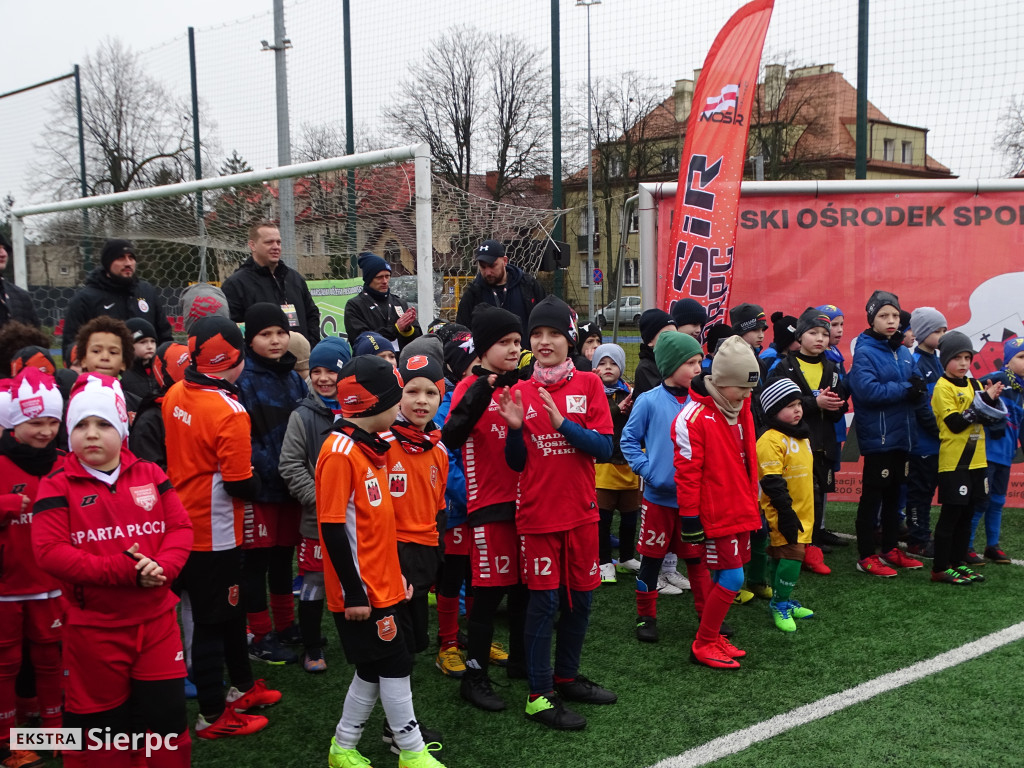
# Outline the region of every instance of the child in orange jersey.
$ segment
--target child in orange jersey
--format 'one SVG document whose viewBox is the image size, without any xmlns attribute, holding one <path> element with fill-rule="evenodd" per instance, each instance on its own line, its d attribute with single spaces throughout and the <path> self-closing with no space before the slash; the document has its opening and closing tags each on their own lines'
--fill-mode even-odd
<svg viewBox="0 0 1024 768">
<path fill-rule="evenodd" d="M 191 554 L 175 587 L 188 594 L 194 625 L 192 633 L 192 679 L 196 686 L 199 709 L 196 732 L 200 738 L 211 739 L 255 733 L 268 725 L 267 718 L 243 712 L 277 702 L 282 693 L 267 689 L 262 680 L 254 680 L 248 654 L 244 608 L 240 600 L 243 529 L 246 507 L 259 491 L 260 480 L 251 467 L 250 418 L 238 400 L 235 383 L 244 363 L 242 335 L 237 326 L 225 317 L 213 315 L 199 319 L 192 327 L 189 342 L 191 361 L 181 381 L 171 386 L 161 404 L 167 440 L 168 474 L 193 520 L 194 540 Z M 225 665 L 232 687 L 225 693 L 223 679 Z"/>
<path fill-rule="evenodd" d="M 432 755 L 441 745 L 424 743 L 412 704 L 411 680 L 412 658 L 399 617 L 399 604 L 411 598 L 413 591 L 402 575 L 398 552 L 395 512 L 388 486 L 392 442 L 383 435 L 394 421 L 403 393 L 403 382 L 398 370 L 377 356 L 361 356 L 346 363 L 339 374 L 338 397 L 342 413 L 322 448 L 316 471 L 318 521 L 323 552 L 325 591 L 345 655 L 356 668 L 330 748 L 329 765 L 350 768 L 369 764 L 357 749 L 367 720 L 379 697 L 399 749 L 399 768 L 437 768 L 441 765 Z"/>
</svg>

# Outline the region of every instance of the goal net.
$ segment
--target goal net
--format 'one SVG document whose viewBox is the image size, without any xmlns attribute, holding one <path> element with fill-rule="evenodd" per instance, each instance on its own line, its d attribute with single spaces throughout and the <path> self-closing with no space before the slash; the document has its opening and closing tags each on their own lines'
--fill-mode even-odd
<svg viewBox="0 0 1024 768">
<path fill-rule="evenodd" d="M 537 272 L 559 213 L 535 205 L 551 198 L 542 178 L 521 186 L 514 202 L 488 200 L 486 176 L 480 176 L 479 188 L 461 189 L 432 174 L 425 145 L 379 151 L 118 194 L 18 208 L 12 212 L 15 280 L 29 289 L 44 326 L 54 334 L 59 348 L 66 304 L 98 264 L 104 241 L 115 237 L 133 241 L 138 254 L 138 276 L 157 287 L 175 331 L 183 334 L 181 292 L 195 282 L 222 283 L 248 256 L 248 227 L 263 218 L 280 224 L 283 239 L 282 260 L 302 273 L 321 309 L 324 334 L 343 334 L 343 299 L 358 292 L 363 284 L 356 263 L 359 252 L 376 252 L 392 265 L 392 291 L 418 307 L 423 327 L 436 317 L 454 319 L 461 290 L 475 275 L 474 249 L 486 238 L 503 240 L 511 260 L 530 272 Z"/>
</svg>

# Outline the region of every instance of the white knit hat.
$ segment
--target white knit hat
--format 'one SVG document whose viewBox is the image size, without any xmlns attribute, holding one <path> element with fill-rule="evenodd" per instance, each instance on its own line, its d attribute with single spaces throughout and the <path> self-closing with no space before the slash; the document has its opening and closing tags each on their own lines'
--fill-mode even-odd
<svg viewBox="0 0 1024 768">
<path fill-rule="evenodd" d="M 0 429 L 10 429 L 14 426 L 10 422 L 10 414 L 12 402 L 12 397 L 11 387 L 14 382 L 10 379 L 0 379 Z"/>
<path fill-rule="evenodd" d="M 66 421 L 70 440 L 70 433 L 79 422 L 90 416 L 95 416 L 105 420 L 115 427 L 123 440 L 127 437 L 129 426 L 128 415 L 123 391 L 118 380 L 106 375 L 95 373 L 82 373 L 71 390 Z"/>
<path fill-rule="evenodd" d="M 10 394 L 11 400 L 8 409 L 8 421 L 11 428 L 35 418 L 46 417 L 60 419 L 63 413 L 63 399 L 53 377 L 34 367 L 28 367 L 21 370 L 12 382 Z"/>
</svg>

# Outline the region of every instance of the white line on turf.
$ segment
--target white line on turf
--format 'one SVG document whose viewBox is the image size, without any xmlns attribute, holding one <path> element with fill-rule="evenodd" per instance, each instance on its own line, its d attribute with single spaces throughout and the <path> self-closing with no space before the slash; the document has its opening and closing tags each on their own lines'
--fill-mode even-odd
<svg viewBox="0 0 1024 768">
<path fill-rule="evenodd" d="M 696 768 L 738 752 L 782 733 L 830 715 L 874 697 L 971 660 L 1003 646 L 1024 638 L 1024 621 L 931 658 L 865 682 L 852 688 L 823 698 L 744 729 L 715 739 L 679 755 L 662 760 L 651 768 Z"/>
</svg>

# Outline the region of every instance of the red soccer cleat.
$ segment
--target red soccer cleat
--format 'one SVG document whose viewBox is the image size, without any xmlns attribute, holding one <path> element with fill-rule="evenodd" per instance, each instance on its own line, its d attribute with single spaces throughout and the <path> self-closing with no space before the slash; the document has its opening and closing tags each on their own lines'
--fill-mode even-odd
<svg viewBox="0 0 1024 768">
<path fill-rule="evenodd" d="M 718 641 L 705 645 L 698 645 L 696 640 L 692 645 L 690 658 L 693 663 L 700 664 L 717 669 L 740 669 L 740 663 L 729 655 Z"/>
<path fill-rule="evenodd" d="M 805 555 L 803 563 L 803 569 L 820 575 L 829 575 L 831 572 L 831 568 L 825 564 L 823 552 L 820 547 L 813 545 L 807 545 L 805 549 Z"/>
<path fill-rule="evenodd" d="M 744 650 L 739 648 L 732 644 L 730 640 L 723 635 L 719 635 L 718 643 L 722 649 L 730 658 L 737 659 L 745 657 L 748 653 Z"/>
<path fill-rule="evenodd" d="M 881 561 L 892 568 L 903 568 L 913 570 L 922 568 L 923 562 L 910 557 L 897 547 L 896 547 L 880 556 Z"/>
<path fill-rule="evenodd" d="M 200 715 L 196 727 L 196 735 L 200 738 L 211 740 L 233 736 L 248 735 L 259 731 L 266 727 L 270 721 L 264 716 L 241 714 L 228 706 L 221 715 L 213 723 L 209 723 Z"/>
<path fill-rule="evenodd" d="M 244 693 L 240 693 L 236 688 L 232 688 L 227 695 L 227 704 L 237 712 L 244 712 L 251 709 L 267 707 L 280 701 L 283 695 L 280 691 L 269 689 L 262 678 L 254 682 L 253 687 Z"/>
</svg>

